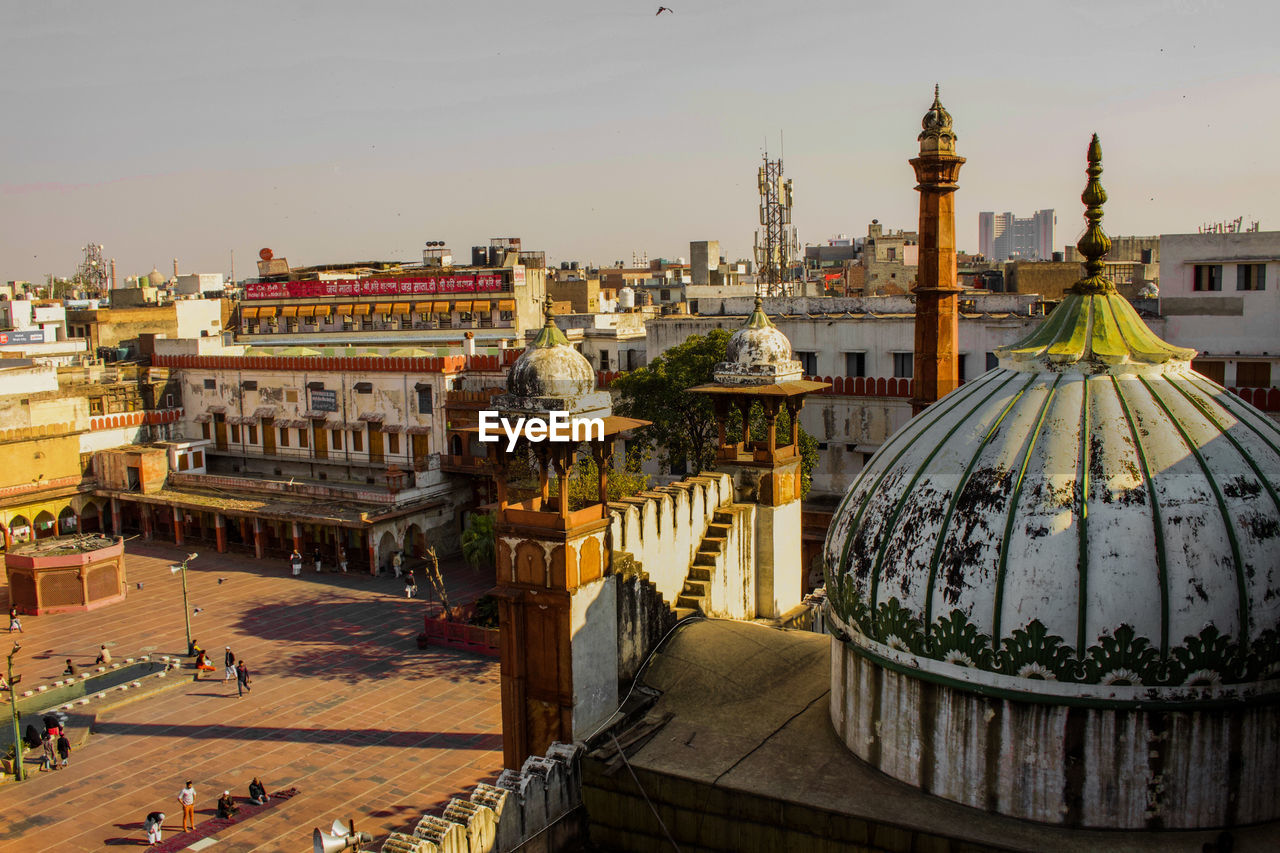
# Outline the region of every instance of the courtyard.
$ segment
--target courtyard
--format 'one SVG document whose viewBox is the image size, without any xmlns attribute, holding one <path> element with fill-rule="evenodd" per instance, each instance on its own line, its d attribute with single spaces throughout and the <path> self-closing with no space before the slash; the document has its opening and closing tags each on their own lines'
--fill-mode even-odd
<svg viewBox="0 0 1280 853">
<path fill-rule="evenodd" d="M 410 831 L 423 812 L 435 811 L 479 782 L 494 782 L 502 763 L 498 663 L 494 660 L 441 648 L 417 649 L 424 613 L 440 607 L 427 601 L 429 586 L 418 571 L 419 599 L 408 600 L 398 579 L 307 571 L 294 578 L 283 561 L 209 552 L 188 563 L 192 634 L 220 669 L 194 682 L 189 668 L 169 675 L 178 681 L 159 693 L 101 711 L 65 770 L 41 773 L 29 754 L 26 782 L 0 784 L 0 851 L 87 851 L 119 846 L 145 847 L 144 818 L 151 811 L 165 812 L 165 842 L 180 836 L 181 809 L 175 798 L 187 779 L 195 783 L 197 825 L 214 817 L 217 796 L 229 789 L 243 805 L 250 779 L 260 776 L 269 792 L 296 788 L 298 793 L 203 839 L 191 836 L 196 848 L 227 852 L 311 850 L 311 829 L 349 818 L 379 841 L 393 830 Z M 187 555 L 187 548 L 135 539 L 127 543 L 128 600 L 88 612 L 24 618 L 13 669 L 24 677 L 18 691 L 60 678 L 66 658 L 87 667 L 105 643 L 116 662 L 143 654 L 178 655 L 186 652 L 181 580 L 168 569 Z M 492 587 L 493 576 L 455 561 L 442 566 L 453 604 L 472 600 Z M 238 698 L 234 682 L 224 684 L 220 667 L 225 645 L 245 661 L 251 674 L 252 692 Z"/>
</svg>

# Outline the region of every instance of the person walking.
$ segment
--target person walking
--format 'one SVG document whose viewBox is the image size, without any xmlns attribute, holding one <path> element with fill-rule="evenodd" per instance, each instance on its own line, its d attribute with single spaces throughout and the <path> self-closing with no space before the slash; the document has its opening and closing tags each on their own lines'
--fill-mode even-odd
<svg viewBox="0 0 1280 853">
<path fill-rule="evenodd" d="M 236 678 L 236 658 L 231 650 L 230 646 L 226 646 L 224 657 L 224 684 L 232 679 Z"/>
<path fill-rule="evenodd" d="M 249 672 L 243 660 L 240 660 L 236 667 L 238 693 L 238 697 L 242 697 L 244 693 L 250 691 L 250 685 Z"/>
<path fill-rule="evenodd" d="M 166 816 L 164 813 L 156 812 L 152 812 L 147 815 L 144 823 L 144 827 L 148 834 L 148 845 L 154 845 L 160 843 L 162 839 L 162 823 Z"/>
<path fill-rule="evenodd" d="M 303 562 L 300 552 L 296 548 L 291 552 L 290 560 L 293 576 L 300 576 Z"/>
<path fill-rule="evenodd" d="M 183 831 L 195 830 L 195 814 L 194 805 L 196 793 L 192 782 L 188 780 L 178 796 L 178 800 L 182 806 L 183 812 Z"/>
<path fill-rule="evenodd" d="M 13 633 L 16 629 L 19 633 L 24 633 L 16 606 L 11 606 L 9 613 L 9 633 Z"/>
<path fill-rule="evenodd" d="M 339 552 L 339 564 L 341 572 L 345 574 L 348 572 L 348 556 L 345 547 L 340 547 Z"/>
<path fill-rule="evenodd" d="M 313 550 L 313 555 L 312 557 L 316 574 L 322 572 L 322 560 L 321 551 L 317 545 Z"/>
<path fill-rule="evenodd" d="M 100 652 L 94 664 L 110 665 L 112 661 L 112 656 L 104 643 L 100 647 Z"/>
<path fill-rule="evenodd" d="M 60 759 L 60 767 L 66 767 L 69 763 L 69 757 L 71 753 L 71 745 L 69 740 L 66 736 L 65 731 L 59 734 L 56 743 L 56 747 L 57 753 Z"/>
<path fill-rule="evenodd" d="M 401 552 L 398 551 L 394 553 L 392 560 L 392 566 L 395 578 L 400 578 L 402 574 L 403 558 Z"/>
<path fill-rule="evenodd" d="M 416 596 L 417 590 L 416 580 L 412 569 L 410 569 L 405 576 L 405 594 L 406 598 L 412 598 Z"/>
<path fill-rule="evenodd" d="M 53 737 L 47 730 L 42 737 L 41 773 L 51 769 L 56 770 L 57 764 L 55 754 L 55 742 Z"/>
</svg>

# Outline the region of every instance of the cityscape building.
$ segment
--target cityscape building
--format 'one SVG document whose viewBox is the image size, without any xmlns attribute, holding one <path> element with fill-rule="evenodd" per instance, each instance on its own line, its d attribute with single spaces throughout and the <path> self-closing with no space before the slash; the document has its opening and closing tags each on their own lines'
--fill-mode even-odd
<svg viewBox="0 0 1280 853">
<path fill-rule="evenodd" d="M 1052 260 L 1056 219 L 1053 209 L 1037 210 L 1031 217 L 1021 218 L 1009 212 L 1002 213 L 986 212 L 979 213 L 979 252 L 990 260 L 1002 261 L 1013 258 L 1033 260 Z"/>
</svg>

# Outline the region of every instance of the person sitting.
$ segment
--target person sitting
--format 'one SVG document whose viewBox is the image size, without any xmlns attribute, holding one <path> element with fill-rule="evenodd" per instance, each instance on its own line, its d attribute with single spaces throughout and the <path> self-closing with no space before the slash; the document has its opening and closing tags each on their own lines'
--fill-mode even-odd
<svg viewBox="0 0 1280 853">
<path fill-rule="evenodd" d="M 217 806 L 217 817 L 221 819 L 230 819 L 239 811 L 239 807 L 235 804 L 234 800 L 229 791 L 224 791 L 223 795 L 218 799 Z"/>
<path fill-rule="evenodd" d="M 41 746 L 41 738 L 40 734 L 34 725 L 28 723 L 23 736 L 23 741 L 28 748 L 37 748 Z"/>
<path fill-rule="evenodd" d="M 76 669 L 71 659 L 66 659 L 66 667 L 63 673 L 64 676 L 76 676 Z"/>
<path fill-rule="evenodd" d="M 112 661 L 112 656 L 105 644 L 100 646 L 100 651 L 95 661 L 95 664 L 109 665 Z"/>
<path fill-rule="evenodd" d="M 193 639 L 189 642 L 188 656 L 195 656 L 205 652 L 199 645 L 197 641 Z"/>
<path fill-rule="evenodd" d="M 262 805 L 266 803 L 269 798 L 262 783 L 259 778 L 255 776 L 249 785 L 249 799 L 256 805 Z"/>
<path fill-rule="evenodd" d="M 200 680 L 200 674 L 203 672 L 211 672 L 216 669 L 211 663 L 203 650 L 201 650 L 197 657 L 195 665 L 196 670 L 194 680 Z"/>
</svg>

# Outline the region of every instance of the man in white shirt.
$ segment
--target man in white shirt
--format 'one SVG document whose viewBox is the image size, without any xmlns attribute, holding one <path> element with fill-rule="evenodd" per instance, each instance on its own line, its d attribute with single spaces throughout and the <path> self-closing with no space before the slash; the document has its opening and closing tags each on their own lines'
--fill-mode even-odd
<svg viewBox="0 0 1280 853">
<path fill-rule="evenodd" d="M 183 831 L 194 830 L 195 826 L 194 808 L 195 792 L 192 781 L 188 780 L 178 796 L 178 800 L 182 806 L 183 812 Z"/>
</svg>

